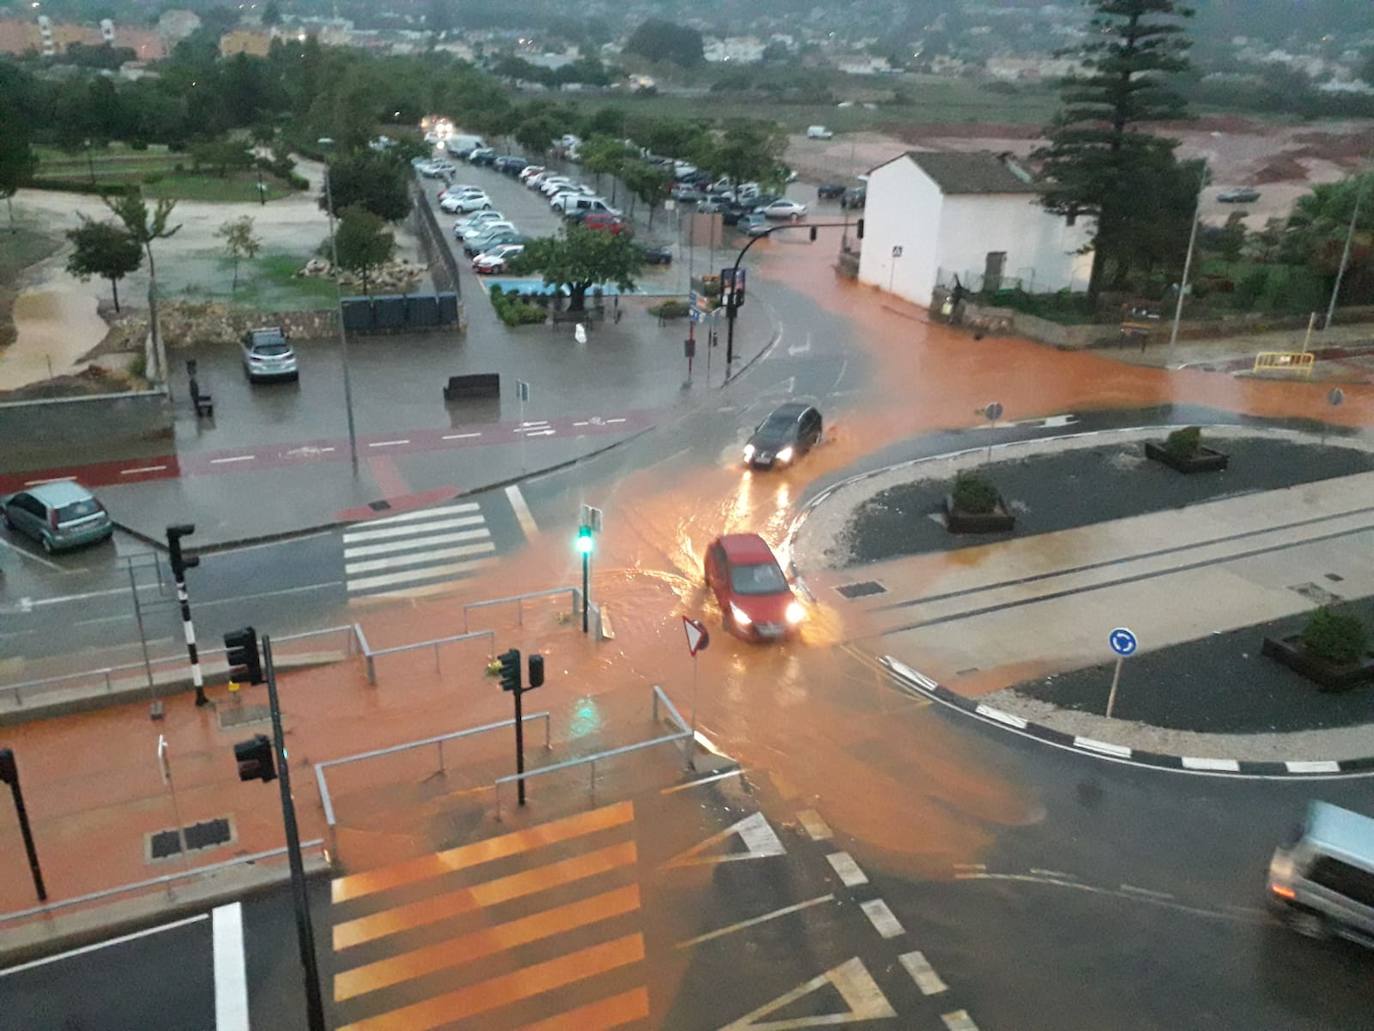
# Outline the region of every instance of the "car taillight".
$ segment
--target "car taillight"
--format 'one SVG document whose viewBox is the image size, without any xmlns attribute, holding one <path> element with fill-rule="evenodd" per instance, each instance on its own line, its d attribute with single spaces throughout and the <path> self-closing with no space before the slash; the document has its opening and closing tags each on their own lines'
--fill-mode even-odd
<svg viewBox="0 0 1374 1031">
<path fill-rule="evenodd" d="M 48 511 L 48 520 L 49 524 L 52 529 L 57 529 L 59 524 L 58 521 L 58 514 L 56 509 L 50 509 Z"/>
</svg>

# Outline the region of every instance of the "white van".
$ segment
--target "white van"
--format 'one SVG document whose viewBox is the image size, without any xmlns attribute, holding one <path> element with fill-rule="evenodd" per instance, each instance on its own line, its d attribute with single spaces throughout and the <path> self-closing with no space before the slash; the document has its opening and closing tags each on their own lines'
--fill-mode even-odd
<svg viewBox="0 0 1374 1031">
<path fill-rule="evenodd" d="M 445 144 L 447 152 L 453 156 L 465 159 L 469 157 L 474 150 L 487 147 L 484 141 L 480 136 L 473 135 L 457 134 L 450 137 Z"/>
<path fill-rule="evenodd" d="M 570 216 L 580 213 L 603 213 L 619 217 L 621 212 L 609 206 L 602 197 L 568 194 L 560 197 L 555 205 L 556 209 L 566 216 Z"/>
<path fill-rule="evenodd" d="M 826 127 L 822 125 L 814 125 L 807 127 L 806 136 L 809 139 L 824 140 L 833 138 L 834 133 Z"/>
<path fill-rule="evenodd" d="M 1327 803 L 1311 802 L 1305 822 L 1290 842 L 1276 849 L 1269 867 L 1268 884 L 1270 902 L 1281 909 L 1292 928 L 1310 937 L 1340 936 L 1374 948 L 1374 819 Z"/>
</svg>

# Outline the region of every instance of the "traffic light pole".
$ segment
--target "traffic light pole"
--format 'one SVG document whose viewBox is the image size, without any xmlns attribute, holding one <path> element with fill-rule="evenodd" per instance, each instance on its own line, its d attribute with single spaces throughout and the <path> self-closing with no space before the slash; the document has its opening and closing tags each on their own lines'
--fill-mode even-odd
<svg viewBox="0 0 1374 1031">
<path fill-rule="evenodd" d="M 305 979 L 308 1025 L 311 1031 L 327 1031 L 324 1014 L 311 918 L 297 823 L 290 786 L 290 777 L 278 698 L 270 638 L 264 635 L 261 641 L 273 735 L 273 744 L 277 765 L 300 953 Z"/>
<path fill-rule="evenodd" d="M 523 807 L 526 803 L 526 786 L 524 776 L 523 721 L 522 698 L 524 691 L 523 686 L 518 686 L 513 690 L 514 700 L 516 755 L 518 804 Z"/>
<path fill-rule="evenodd" d="M 209 704 L 209 700 L 204 691 L 203 674 L 199 660 L 194 628 L 191 616 L 186 580 L 186 570 L 199 564 L 199 557 L 192 557 L 189 561 L 182 556 L 181 538 L 194 532 L 194 525 L 186 524 L 166 527 L 166 532 L 172 569 L 195 691 L 195 704 L 199 707 Z"/>
<path fill-rule="evenodd" d="M 0 748 L 0 779 L 9 783 L 11 789 L 22 836 L 37 897 L 40 902 L 47 902 L 47 894 L 23 796 L 17 768 L 12 751 L 7 748 Z"/>
</svg>

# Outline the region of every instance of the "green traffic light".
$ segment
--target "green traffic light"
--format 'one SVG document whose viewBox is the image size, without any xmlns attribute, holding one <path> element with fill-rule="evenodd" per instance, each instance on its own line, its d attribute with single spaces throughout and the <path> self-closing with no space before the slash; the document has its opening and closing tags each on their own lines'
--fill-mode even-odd
<svg viewBox="0 0 1374 1031">
<path fill-rule="evenodd" d="M 579 528 L 576 546 L 579 553 L 588 554 L 592 552 L 594 546 L 591 528 L 584 525 Z"/>
</svg>

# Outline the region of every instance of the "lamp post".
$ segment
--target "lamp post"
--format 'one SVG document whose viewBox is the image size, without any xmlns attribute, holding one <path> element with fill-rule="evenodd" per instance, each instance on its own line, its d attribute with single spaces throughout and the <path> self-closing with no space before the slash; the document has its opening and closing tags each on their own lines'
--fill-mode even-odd
<svg viewBox="0 0 1374 1031">
<path fill-rule="evenodd" d="M 1208 174 L 1208 167 L 1204 164 L 1200 177 L 1198 193 L 1190 231 L 1188 246 L 1170 335 L 1169 346 L 1171 357 L 1179 334 L 1184 298 L 1188 288 L 1192 262 L 1200 218 L 1200 210 Z"/>
<path fill-rule="evenodd" d="M 1369 177 L 1366 175 L 1361 178 L 1338 269 L 1322 329 L 1328 329 L 1333 319 L 1339 292 L 1348 266 L 1353 240 Z"/>
<path fill-rule="evenodd" d="M 358 471 L 358 461 L 355 422 L 352 399 L 351 380 L 347 334 L 344 326 L 335 226 L 336 221 L 332 198 L 332 177 L 330 164 L 326 163 L 325 173 L 326 198 L 329 221 L 329 232 L 336 298 L 336 314 L 338 319 L 343 370 L 343 380 L 351 463 L 355 476 Z M 331 149 L 334 142 L 331 137 L 318 138 L 318 143 L 322 148 Z"/>
</svg>

